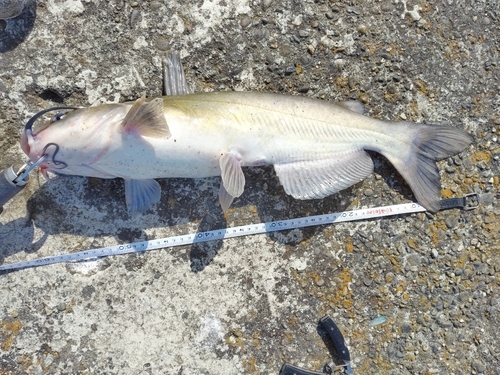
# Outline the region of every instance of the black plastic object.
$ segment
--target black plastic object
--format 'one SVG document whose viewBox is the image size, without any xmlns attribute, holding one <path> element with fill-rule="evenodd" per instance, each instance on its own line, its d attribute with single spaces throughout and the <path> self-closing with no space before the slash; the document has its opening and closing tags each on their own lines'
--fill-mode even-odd
<svg viewBox="0 0 500 375">
<path fill-rule="evenodd" d="M 34 115 L 26 124 L 24 130 L 24 132 L 32 132 L 32 128 L 36 120 L 40 117 L 46 113 L 57 110 L 71 110 L 78 109 L 78 107 L 68 106 L 56 106 L 58 107 L 54 107 L 43 110 Z"/>
<path fill-rule="evenodd" d="M 327 332 L 331 339 L 334 345 L 338 355 L 346 364 L 350 362 L 350 355 L 343 336 L 340 330 L 330 317 L 327 315 L 320 319 L 320 323 L 323 328 Z"/>
<path fill-rule="evenodd" d="M 279 374 L 280 375 L 325 375 L 325 373 L 324 372 L 320 372 L 308 370 L 298 367 L 285 363 L 281 368 Z"/>
<path fill-rule="evenodd" d="M 3 209 L 3 205 L 23 190 L 27 183 L 28 177 L 24 180 L 15 181 L 18 176 L 15 172 L 13 166 L 0 171 L 0 214 Z"/>
</svg>

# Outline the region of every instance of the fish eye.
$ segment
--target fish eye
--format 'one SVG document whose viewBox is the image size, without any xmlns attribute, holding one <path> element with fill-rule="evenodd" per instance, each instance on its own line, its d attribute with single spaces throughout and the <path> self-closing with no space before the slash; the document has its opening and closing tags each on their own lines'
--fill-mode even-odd
<svg viewBox="0 0 500 375">
<path fill-rule="evenodd" d="M 61 120 L 65 115 L 65 113 L 56 113 L 52 118 L 52 122 L 55 122 Z"/>
</svg>

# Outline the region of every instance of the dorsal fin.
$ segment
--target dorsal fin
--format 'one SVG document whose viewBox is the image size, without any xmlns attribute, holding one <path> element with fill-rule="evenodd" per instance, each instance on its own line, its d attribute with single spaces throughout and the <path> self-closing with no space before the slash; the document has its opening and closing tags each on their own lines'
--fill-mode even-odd
<svg viewBox="0 0 500 375">
<path fill-rule="evenodd" d="M 163 106 L 163 99 L 159 97 L 148 102 L 145 101 L 146 97 L 144 93 L 139 99 L 135 101 L 131 108 L 128 112 L 123 121 L 123 126 L 126 132 L 136 132 L 142 136 L 158 138 L 170 138 L 171 134 L 164 115 Z"/>
<path fill-rule="evenodd" d="M 184 72 L 181 60 L 179 54 L 175 52 L 170 52 L 167 57 L 163 59 L 163 68 L 164 90 L 164 95 L 170 96 L 171 95 L 182 95 L 191 94 L 192 92 L 188 86 L 185 79 Z"/>
</svg>

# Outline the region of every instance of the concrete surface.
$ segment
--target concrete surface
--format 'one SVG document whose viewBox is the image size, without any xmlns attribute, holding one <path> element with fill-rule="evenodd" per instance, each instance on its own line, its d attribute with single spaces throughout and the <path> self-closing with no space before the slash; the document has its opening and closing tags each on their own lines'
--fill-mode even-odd
<svg viewBox="0 0 500 375">
<path fill-rule="evenodd" d="M 440 163 L 444 198 L 471 192 L 490 193 L 490 200 L 472 212 L 456 210 L 326 226 L 112 258 L 81 264 L 47 266 L 0 275 L 0 374 L 277 374 L 283 361 L 319 371 L 331 354 L 318 333 L 317 320 L 326 313 L 331 315 L 344 333 L 357 374 L 500 374 L 499 180 L 500 86 L 500 10 L 497 0 L 376 1 L 222 0 L 178 1 L 30 0 L 19 17 L 0 21 L 0 169 L 25 160 L 18 143 L 24 122 L 41 109 L 60 104 L 84 106 L 137 99 L 144 90 L 149 97 L 161 95 L 161 57 L 171 48 L 181 51 L 188 80 L 195 90 L 262 90 L 335 100 L 360 99 L 372 117 L 451 125 L 472 132 L 476 141 L 462 154 Z M 3 263 L 202 230 L 403 202 L 413 199 L 408 187 L 386 160 L 375 155 L 376 174 L 350 189 L 322 201 L 298 202 L 285 195 L 271 168 L 256 168 L 247 172 L 247 189 L 225 216 L 217 204 L 218 179 L 162 181 L 162 202 L 142 215 L 127 215 L 122 182 L 74 177 L 46 181 L 34 172 L 28 187 L 0 213 L 0 254 Z M 381 314 L 387 317 L 386 323 L 370 328 L 370 321 Z"/>
</svg>

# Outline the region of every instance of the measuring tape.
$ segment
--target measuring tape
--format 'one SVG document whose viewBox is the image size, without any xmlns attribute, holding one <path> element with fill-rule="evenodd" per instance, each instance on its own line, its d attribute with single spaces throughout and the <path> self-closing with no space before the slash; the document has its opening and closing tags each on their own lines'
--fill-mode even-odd
<svg viewBox="0 0 500 375">
<path fill-rule="evenodd" d="M 117 255 L 148 251 L 171 247 L 176 247 L 186 245 L 251 235 L 268 233 L 299 228 L 383 217 L 420 212 L 426 212 L 425 208 L 416 203 L 402 204 L 363 209 L 291 219 L 246 225 L 164 238 L 93 249 L 67 254 L 52 256 L 10 264 L 0 265 L 0 271 L 9 271 L 58 263 L 76 262 Z M 470 194 L 463 197 L 441 200 L 441 209 L 447 209 L 452 208 L 473 209 L 479 204 L 479 194 Z M 468 202 L 473 198 L 475 198 L 473 203 Z"/>
</svg>

